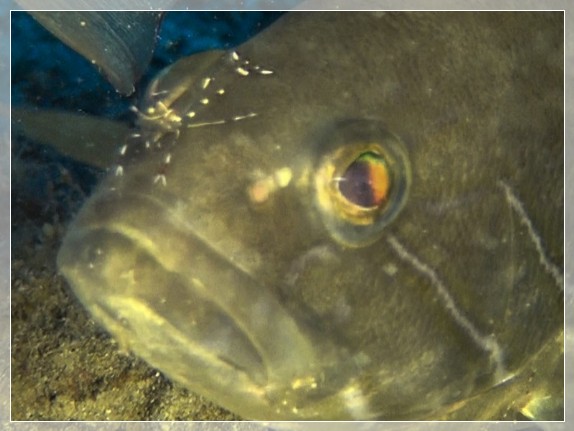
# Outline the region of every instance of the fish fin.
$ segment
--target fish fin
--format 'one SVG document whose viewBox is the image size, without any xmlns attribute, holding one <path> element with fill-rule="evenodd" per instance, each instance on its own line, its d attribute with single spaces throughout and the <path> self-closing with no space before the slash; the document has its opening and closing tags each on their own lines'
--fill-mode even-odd
<svg viewBox="0 0 574 431">
<path fill-rule="evenodd" d="M 41 110 L 26 108 L 12 108 L 12 132 L 26 137 L 32 140 L 52 147 L 64 155 L 99 168 L 106 169 L 111 165 L 117 156 L 117 150 L 122 142 L 127 138 L 132 131 L 128 124 L 118 122 L 107 119 L 86 115 L 54 110 Z"/>
<path fill-rule="evenodd" d="M 162 16 L 161 12 L 74 12 L 29 12 L 38 22 L 58 38 L 98 67 L 120 94 L 131 95 L 135 89 L 134 83 L 140 78 L 150 61 L 154 50 L 156 37 Z"/>
</svg>

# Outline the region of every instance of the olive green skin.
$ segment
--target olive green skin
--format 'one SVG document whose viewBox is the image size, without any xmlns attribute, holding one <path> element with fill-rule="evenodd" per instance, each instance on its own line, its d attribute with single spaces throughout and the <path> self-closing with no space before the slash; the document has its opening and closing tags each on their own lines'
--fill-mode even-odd
<svg viewBox="0 0 574 431">
<path fill-rule="evenodd" d="M 299 13 L 295 11 L 238 49 L 239 60 L 229 53 L 210 53 L 182 60 L 155 81 L 141 110 L 142 137 L 130 140 L 116 167 L 77 216 L 59 253 L 59 266 L 83 304 L 121 343 L 172 378 L 245 417 L 264 420 L 419 419 L 562 419 L 563 231 L 563 13 Z M 387 132 L 401 142 L 409 161 L 410 177 L 403 208 L 382 230 L 373 228 L 373 240 L 350 244 L 340 240 L 342 225 L 329 223 L 317 196 L 316 175 L 348 121 L 364 124 L 373 140 Z M 285 168 L 292 174 L 288 185 L 269 185 L 268 196 L 256 201 L 250 194 L 258 183 Z M 273 74 L 259 74 L 254 64 Z M 206 76 L 213 79 L 204 90 Z"/>
</svg>

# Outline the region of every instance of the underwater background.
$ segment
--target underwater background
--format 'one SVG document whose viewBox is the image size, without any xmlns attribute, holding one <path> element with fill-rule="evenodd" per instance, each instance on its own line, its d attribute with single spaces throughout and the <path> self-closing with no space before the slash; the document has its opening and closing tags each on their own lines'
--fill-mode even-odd
<svg viewBox="0 0 574 431">
<path fill-rule="evenodd" d="M 13 420 L 234 420 L 241 419 L 175 384 L 134 356 L 121 352 L 107 333 L 92 321 L 57 271 L 55 260 L 67 224 L 105 172 L 65 157 L 41 143 L 32 141 L 18 124 L 12 123 L 11 217 L 12 287 L 11 297 L 12 343 L 11 408 Z M 135 105 L 151 79 L 161 70 L 181 57 L 211 49 L 228 49 L 241 43 L 275 21 L 283 12 L 169 12 L 164 15 L 152 61 L 130 97 L 121 96 L 91 64 L 53 36 L 26 12 L 11 12 L 11 108 L 33 107 L 87 114 L 133 124 L 135 117 L 129 106 Z M 66 124 L 50 125 L 45 127 L 66 128 Z"/>
</svg>

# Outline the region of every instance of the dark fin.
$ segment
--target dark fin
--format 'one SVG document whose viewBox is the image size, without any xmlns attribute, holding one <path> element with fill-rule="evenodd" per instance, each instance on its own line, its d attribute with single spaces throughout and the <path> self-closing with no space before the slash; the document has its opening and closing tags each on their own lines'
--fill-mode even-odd
<svg viewBox="0 0 574 431">
<path fill-rule="evenodd" d="M 139 79 L 149 63 L 153 53 L 157 32 L 162 16 L 161 12 L 37 12 L 30 12 L 35 19 L 58 38 L 97 66 L 117 91 L 125 95 L 129 95 L 134 92 L 134 84 Z"/>
<path fill-rule="evenodd" d="M 64 155 L 96 167 L 105 169 L 111 166 L 117 155 L 118 149 L 132 131 L 127 124 L 96 117 L 60 111 L 40 110 L 20 108 L 14 108 L 12 112 L 12 133 L 20 134 L 33 141 L 48 145 L 54 148 Z"/>
</svg>

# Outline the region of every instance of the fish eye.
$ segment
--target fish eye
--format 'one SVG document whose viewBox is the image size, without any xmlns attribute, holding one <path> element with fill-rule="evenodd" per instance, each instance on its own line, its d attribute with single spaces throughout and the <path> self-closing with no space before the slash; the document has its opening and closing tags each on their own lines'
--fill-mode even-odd
<svg viewBox="0 0 574 431">
<path fill-rule="evenodd" d="M 380 238 L 384 229 L 398 214 L 405 204 L 411 181 L 410 163 L 406 149 L 400 139 L 387 131 L 380 122 L 369 120 L 348 120 L 337 123 L 327 131 L 319 142 L 319 155 L 314 173 L 315 202 L 326 228 L 334 239 L 346 246 L 359 247 L 371 244 Z"/>
</svg>

